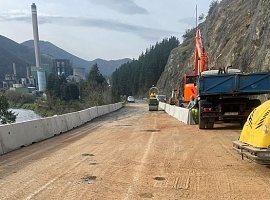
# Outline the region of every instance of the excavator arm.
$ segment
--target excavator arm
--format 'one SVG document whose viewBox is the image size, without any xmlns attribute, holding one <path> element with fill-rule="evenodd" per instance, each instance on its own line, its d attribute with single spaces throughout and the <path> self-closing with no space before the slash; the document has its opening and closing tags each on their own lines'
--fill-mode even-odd
<svg viewBox="0 0 270 200">
<path fill-rule="evenodd" d="M 203 46 L 202 41 L 200 30 L 197 27 L 195 41 L 194 59 L 194 74 L 198 75 L 200 73 L 207 70 L 208 66 L 209 60 L 208 56 Z"/>
</svg>

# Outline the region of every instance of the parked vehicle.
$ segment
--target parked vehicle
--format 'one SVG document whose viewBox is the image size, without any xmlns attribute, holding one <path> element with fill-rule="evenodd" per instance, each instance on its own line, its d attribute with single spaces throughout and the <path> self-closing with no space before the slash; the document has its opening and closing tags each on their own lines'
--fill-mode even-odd
<svg viewBox="0 0 270 200">
<path fill-rule="evenodd" d="M 197 85 L 197 94 L 199 101 L 199 129 L 209 128 L 213 128 L 215 121 L 222 121 L 226 122 L 233 121 L 239 121 L 242 126 L 248 117 L 252 110 L 261 104 L 260 100 L 250 98 L 255 95 L 270 93 L 270 72 L 252 73 L 245 74 L 240 72 L 240 70 L 233 69 L 229 70 L 225 70 L 225 74 L 220 74 L 218 70 L 205 71 L 198 76 Z"/>
<path fill-rule="evenodd" d="M 127 102 L 131 103 L 135 103 L 135 100 L 133 96 L 128 96 L 127 98 Z"/>
<path fill-rule="evenodd" d="M 166 103 L 166 95 L 157 95 L 157 99 L 159 102 L 163 102 Z"/>
</svg>

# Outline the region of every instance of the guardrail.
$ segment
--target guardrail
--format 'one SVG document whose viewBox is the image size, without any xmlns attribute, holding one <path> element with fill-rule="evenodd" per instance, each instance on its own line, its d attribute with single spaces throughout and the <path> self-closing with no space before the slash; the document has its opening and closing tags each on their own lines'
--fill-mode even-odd
<svg viewBox="0 0 270 200">
<path fill-rule="evenodd" d="M 186 108 L 180 107 L 174 105 L 170 105 L 162 102 L 159 102 L 159 106 L 160 108 L 165 110 L 165 112 L 169 114 L 171 116 L 186 124 L 190 125 L 195 123 L 192 117 L 192 114 L 190 110 Z"/>
<path fill-rule="evenodd" d="M 104 115 L 117 110 L 123 107 L 123 102 L 119 103 L 100 106 L 92 107 L 87 109 L 76 112 L 44 118 L 28 121 L 20 122 L 12 124 L 4 125 L 0 125 L 0 155 L 32 144 L 55 136 L 77 127 L 86 123 L 92 120 L 97 117 Z"/>
</svg>

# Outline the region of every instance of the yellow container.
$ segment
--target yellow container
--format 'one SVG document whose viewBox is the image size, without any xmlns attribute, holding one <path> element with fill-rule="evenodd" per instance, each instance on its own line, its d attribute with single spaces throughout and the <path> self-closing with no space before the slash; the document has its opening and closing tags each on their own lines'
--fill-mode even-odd
<svg viewBox="0 0 270 200">
<path fill-rule="evenodd" d="M 247 120 L 244 126 L 240 136 L 239 141 L 254 146 L 252 147 L 263 148 L 267 148 L 270 144 L 270 100 L 269 100 L 259 106 L 252 111 Z"/>
</svg>

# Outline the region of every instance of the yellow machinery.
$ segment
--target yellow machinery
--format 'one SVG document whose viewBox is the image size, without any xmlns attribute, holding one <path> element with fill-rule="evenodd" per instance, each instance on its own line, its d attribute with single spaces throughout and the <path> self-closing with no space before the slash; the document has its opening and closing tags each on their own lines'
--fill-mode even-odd
<svg viewBox="0 0 270 200">
<path fill-rule="evenodd" d="M 270 99 L 253 110 L 250 114 L 244 126 L 240 136 L 239 140 L 233 142 L 233 147 L 238 153 L 242 155 L 242 158 L 246 157 L 258 163 L 263 164 L 270 164 Z"/>
<path fill-rule="evenodd" d="M 158 92 L 159 92 L 157 87 L 153 86 L 152 86 L 149 91 L 149 111 L 158 111 L 158 107 L 159 103 L 157 98 Z"/>
</svg>

